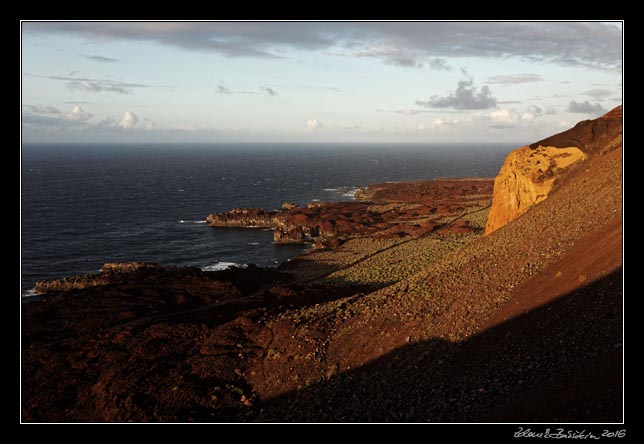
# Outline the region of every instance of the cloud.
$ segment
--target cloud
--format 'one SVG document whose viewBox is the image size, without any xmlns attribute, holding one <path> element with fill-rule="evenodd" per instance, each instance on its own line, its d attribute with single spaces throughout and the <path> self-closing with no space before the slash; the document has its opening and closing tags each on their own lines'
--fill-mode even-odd
<svg viewBox="0 0 644 444">
<path fill-rule="evenodd" d="M 81 71 L 80 69 L 78 69 L 71 71 L 68 75 L 69 77 L 73 76 Z"/>
<path fill-rule="evenodd" d="M 22 124 L 26 127 L 32 129 L 63 131 L 72 130 L 97 133 L 135 131 L 139 132 L 148 131 L 164 131 L 158 130 L 155 122 L 147 118 L 141 118 L 135 113 L 131 111 L 126 111 L 119 118 L 109 115 L 95 124 L 89 121 L 94 116 L 79 106 L 74 106 L 68 113 L 51 106 L 22 105 L 28 112 L 22 112 Z"/>
<path fill-rule="evenodd" d="M 603 100 L 613 95 L 613 94 L 614 93 L 607 89 L 597 88 L 581 93 L 584 95 L 590 96 L 596 100 Z"/>
<path fill-rule="evenodd" d="M 499 129 L 508 129 L 513 128 L 517 125 L 510 123 L 496 123 L 488 125 L 490 128 Z"/>
<path fill-rule="evenodd" d="M 423 66 L 423 62 L 416 59 L 410 56 L 403 55 L 388 56 L 383 62 L 386 64 L 403 67 L 409 67 L 420 68 Z"/>
<path fill-rule="evenodd" d="M 118 124 L 118 126 L 124 129 L 133 129 L 139 121 L 138 117 L 135 113 L 128 111 L 126 111 Z"/>
<path fill-rule="evenodd" d="M 535 62 L 550 62 L 568 66 L 580 66 L 595 69 L 622 70 L 622 25 L 617 23 L 583 22 L 287 22 L 25 22 L 22 30 L 26 33 L 71 34 L 83 36 L 94 43 L 113 40 L 148 41 L 184 49 L 213 52 L 230 57 L 248 57 L 281 58 L 289 50 L 321 51 L 326 50 L 357 56 L 377 57 L 388 63 L 403 66 L 416 66 L 429 58 L 460 57 L 505 58 L 512 57 Z"/>
<path fill-rule="evenodd" d="M 555 115 L 557 113 L 555 108 L 552 106 L 548 106 L 544 109 L 540 107 L 535 105 L 531 105 L 528 109 L 528 112 L 535 115 L 536 116 L 551 115 Z"/>
<path fill-rule="evenodd" d="M 539 117 L 545 113 L 543 109 L 535 106 L 531 106 L 527 110 L 520 112 L 508 109 L 497 109 L 491 112 L 487 115 L 490 123 L 487 125 L 491 128 L 500 129 L 513 128 L 519 126 L 523 126 L 531 124 Z M 482 117 L 486 117 L 484 114 Z"/>
<path fill-rule="evenodd" d="M 278 92 L 271 88 L 263 86 L 259 86 L 259 91 L 237 90 L 232 90 L 222 84 L 218 84 L 215 92 L 219 94 L 229 95 L 234 94 L 257 95 L 265 95 L 273 97 L 278 95 Z"/>
<path fill-rule="evenodd" d="M 70 112 L 64 112 L 52 106 L 46 106 L 42 107 L 30 105 L 23 105 L 23 107 L 28 109 L 32 112 L 27 112 L 22 114 L 22 124 L 41 126 L 55 126 L 63 129 L 69 126 L 83 126 L 90 125 L 86 122 L 93 116 L 78 106 L 74 106 Z"/>
<path fill-rule="evenodd" d="M 527 83 L 531 82 L 535 82 L 543 80 L 541 76 L 537 74 L 514 74 L 510 75 L 499 75 L 488 77 L 487 83 L 493 84 L 508 85 Z"/>
<path fill-rule="evenodd" d="M 45 77 L 49 79 L 64 82 L 68 89 L 92 92 L 113 92 L 121 94 L 130 94 L 132 88 L 142 88 L 149 87 L 150 85 L 135 83 L 112 80 L 88 78 L 81 78 L 69 76 L 58 76 L 54 75 Z"/>
<path fill-rule="evenodd" d="M 441 58 L 432 58 L 428 60 L 428 64 L 431 69 L 438 70 L 442 70 L 447 71 L 452 70 L 452 67 L 448 65 L 446 60 Z"/>
<path fill-rule="evenodd" d="M 573 113 L 595 114 L 599 115 L 605 113 L 606 111 L 599 103 L 591 104 L 589 101 L 579 102 L 573 100 L 569 104 L 568 112 L 569 111 Z"/>
<path fill-rule="evenodd" d="M 419 59 L 417 55 L 411 54 L 407 51 L 398 47 L 389 45 L 383 45 L 352 52 L 351 55 L 355 57 L 359 57 L 378 58 L 382 59 L 385 64 L 403 67 L 422 68 L 424 65 L 423 61 Z"/>
<path fill-rule="evenodd" d="M 307 129 L 307 130 L 312 132 L 318 130 L 323 127 L 323 123 L 316 119 L 310 119 L 306 121 Z"/>
<path fill-rule="evenodd" d="M 396 110 L 391 110 L 390 112 L 408 116 L 413 115 L 415 115 L 428 112 L 429 111 L 424 110 L 406 109 L 400 109 Z"/>
<path fill-rule="evenodd" d="M 509 128 L 513 127 L 517 124 L 519 120 L 519 116 L 515 113 L 507 109 L 501 109 L 490 112 L 490 117 L 493 123 L 490 127 L 499 128 Z"/>
<path fill-rule="evenodd" d="M 83 55 L 83 57 L 89 60 L 100 63 L 113 63 L 118 62 L 121 60 L 114 58 L 97 55 Z"/>
<path fill-rule="evenodd" d="M 79 106 L 74 106 L 71 112 L 67 113 L 62 116 L 69 121 L 84 122 L 92 117 L 92 114 L 86 112 Z"/>
<path fill-rule="evenodd" d="M 276 96 L 279 94 L 273 89 L 268 87 L 262 86 L 260 86 L 260 91 L 264 92 L 265 93 L 269 96 Z"/>
<path fill-rule="evenodd" d="M 29 105 L 23 105 L 23 108 L 27 108 L 28 109 L 32 112 L 38 114 L 62 114 L 62 113 L 59 109 L 52 106 L 44 106 L 44 107 Z"/>
<path fill-rule="evenodd" d="M 76 90 L 92 92 L 113 92 L 121 94 L 129 94 L 130 90 L 122 86 L 116 84 L 99 82 L 80 81 L 72 80 L 65 83 L 65 84 L 69 89 Z"/>
<path fill-rule="evenodd" d="M 390 110 L 379 108 L 375 111 L 378 112 L 386 112 L 399 114 L 407 116 L 417 115 L 417 114 L 433 112 L 435 112 L 431 110 L 427 110 L 407 109 L 396 109 Z"/>
<path fill-rule="evenodd" d="M 87 129 L 87 131 L 113 132 L 130 131 L 135 131 L 139 132 L 144 131 L 164 131 L 158 129 L 156 123 L 152 120 L 145 117 L 140 119 L 138 115 L 131 111 L 125 111 L 121 117 L 117 118 L 110 114 L 95 125 Z"/>
<path fill-rule="evenodd" d="M 144 129 L 150 131 L 156 130 L 156 123 L 153 121 L 147 118 L 145 118 L 143 119 L 144 125 Z"/>
<path fill-rule="evenodd" d="M 393 45 L 387 44 L 358 51 L 354 51 L 350 56 L 359 57 L 365 57 L 378 58 L 382 59 L 385 64 L 403 67 L 421 68 L 427 65 L 430 69 L 439 70 L 449 70 L 453 69 L 448 64 L 446 60 L 441 58 L 436 57 L 428 58 L 422 54 L 411 52 L 406 49 Z M 333 53 L 336 55 L 340 55 L 344 56 L 344 54 Z"/>
<path fill-rule="evenodd" d="M 462 120 L 454 119 L 434 118 L 431 123 L 431 127 L 434 129 L 439 129 L 447 127 L 453 127 L 462 125 L 464 123 Z"/>
<path fill-rule="evenodd" d="M 416 104 L 420 106 L 439 108 L 453 108 L 461 110 L 484 109 L 495 107 L 497 102 L 488 86 L 483 86 L 478 92 L 473 83 L 473 79 L 460 80 L 454 93 L 448 95 L 443 97 L 433 96 L 427 101 L 416 100 Z"/>
</svg>

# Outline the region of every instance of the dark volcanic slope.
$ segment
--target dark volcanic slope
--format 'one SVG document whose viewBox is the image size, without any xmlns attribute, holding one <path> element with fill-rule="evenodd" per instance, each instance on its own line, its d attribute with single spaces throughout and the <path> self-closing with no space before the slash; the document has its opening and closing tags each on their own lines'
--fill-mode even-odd
<svg viewBox="0 0 644 444">
<path fill-rule="evenodd" d="M 537 142 L 530 145 L 531 148 L 535 149 L 539 146 L 552 146 L 560 148 L 567 147 L 577 147 L 586 152 L 593 152 L 608 147 L 615 148 L 610 146 L 612 141 L 622 132 L 622 106 L 620 105 L 603 116 L 598 119 L 588 120 L 580 122 L 572 128 Z"/>
</svg>

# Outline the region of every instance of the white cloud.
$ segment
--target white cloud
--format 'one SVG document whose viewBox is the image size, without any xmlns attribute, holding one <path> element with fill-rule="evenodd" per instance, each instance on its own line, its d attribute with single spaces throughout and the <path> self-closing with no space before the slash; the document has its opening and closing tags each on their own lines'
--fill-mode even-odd
<svg viewBox="0 0 644 444">
<path fill-rule="evenodd" d="M 83 122 L 91 118 L 92 114 L 88 113 L 81 108 L 83 107 L 78 106 L 74 106 L 71 112 L 64 114 L 63 117 L 66 120 L 76 122 Z"/>
<path fill-rule="evenodd" d="M 138 117 L 135 113 L 128 111 L 126 111 L 123 115 L 121 119 L 118 124 L 118 126 L 124 129 L 133 129 L 136 125 L 138 122 Z"/>
<path fill-rule="evenodd" d="M 522 114 L 520 118 L 521 120 L 527 122 L 531 122 L 535 120 L 537 116 L 535 114 L 528 112 L 526 112 Z"/>
<path fill-rule="evenodd" d="M 33 111 L 22 114 L 22 124 L 31 125 L 42 127 L 57 127 L 61 130 L 71 127 L 89 126 L 88 120 L 92 117 L 92 114 L 85 111 L 79 106 L 74 106 L 71 111 L 66 113 L 52 106 L 44 106 L 44 107 L 28 105 L 22 106 Z"/>
<path fill-rule="evenodd" d="M 518 116 L 513 112 L 507 109 L 500 109 L 490 112 L 490 117 L 492 121 L 496 123 L 515 124 L 518 120 Z"/>
<path fill-rule="evenodd" d="M 155 131 L 157 128 L 156 123 L 150 119 L 146 118 L 141 119 L 133 112 L 127 111 L 118 119 L 111 115 L 106 116 L 103 120 L 99 121 L 94 127 L 96 129 L 106 131 L 135 130 Z M 142 120 L 142 126 L 137 124 Z"/>
<path fill-rule="evenodd" d="M 523 123 L 526 124 L 534 122 L 537 117 L 537 114 L 529 111 L 519 113 L 513 110 L 505 109 L 497 109 L 489 113 L 489 117 L 491 121 L 490 126 L 494 128 L 511 128 Z"/>
<path fill-rule="evenodd" d="M 431 127 L 436 130 L 443 128 L 452 127 L 461 125 L 465 122 L 464 121 L 457 119 L 434 118 L 431 123 Z"/>
<path fill-rule="evenodd" d="M 323 123 L 316 119 L 310 119 L 306 121 L 308 131 L 314 131 L 318 130 L 323 127 Z"/>
</svg>

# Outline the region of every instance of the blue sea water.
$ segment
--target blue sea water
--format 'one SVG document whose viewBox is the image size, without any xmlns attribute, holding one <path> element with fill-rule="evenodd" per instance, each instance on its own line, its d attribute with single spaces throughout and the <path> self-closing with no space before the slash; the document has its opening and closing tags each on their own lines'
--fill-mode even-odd
<svg viewBox="0 0 644 444">
<path fill-rule="evenodd" d="M 24 294 L 33 287 L 35 281 L 98 271 L 104 262 L 153 261 L 168 265 L 189 265 L 214 269 L 229 263 L 274 266 L 304 251 L 306 247 L 295 245 L 274 245 L 271 230 L 214 228 L 202 223 L 208 213 L 226 211 L 234 207 L 278 208 L 286 201 L 302 204 L 315 200 L 326 201 L 351 200 L 356 187 L 385 181 L 428 180 L 438 177 L 495 176 L 508 152 L 520 144 L 381 144 L 253 144 L 61 145 L 44 144 L 22 146 L 21 177 L 21 285 Z"/>
</svg>

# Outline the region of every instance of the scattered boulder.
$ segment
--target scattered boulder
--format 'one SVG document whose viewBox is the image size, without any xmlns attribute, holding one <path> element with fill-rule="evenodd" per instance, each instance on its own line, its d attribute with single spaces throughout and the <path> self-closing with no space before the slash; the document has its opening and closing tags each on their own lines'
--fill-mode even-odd
<svg viewBox="0 0 644 444">
<path fill-rule="evenodd" d="M 295 227 L 281 228 L 276 228 L 274 231 L 274 242 L 278 244 L 299 243 L 303 243 L 307 240 L 303 228 L 300 226 L 293 226 Z"/>
</svg>

